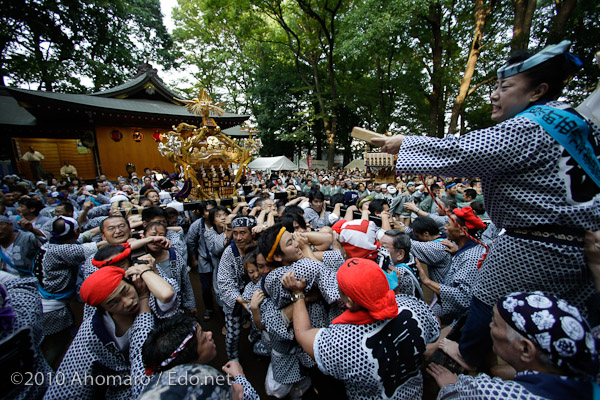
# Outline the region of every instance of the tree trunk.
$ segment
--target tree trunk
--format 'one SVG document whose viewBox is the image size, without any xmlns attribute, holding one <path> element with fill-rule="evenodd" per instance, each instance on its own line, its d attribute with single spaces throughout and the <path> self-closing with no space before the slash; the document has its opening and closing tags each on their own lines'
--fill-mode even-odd
<svg viewBox="0 0 600 400">
<path fill-rule="evenodd" d="M 571 14 L 577 3 L 577 0 L 555 0 L 556 10 L 556 14 L 552 20 L 552 21 L 546 44 L 547 45 L 558 43 L 565 38 L 565 30 L 566 24 Z"/>
<path fill-rule="evenodd" d="M 511 41 L 511 53 L 520 50 L 527 50 L 529 44 L 532 21 L 534 12 L 536 8 L 536 0 L 513 0 L 514 15 L 513 32 L 513 37 Z"/>
<path fill-rule="evenodd" d="M 320 27 L 318 41 L 323 52 L 327 57 L 327 70 L 330 81 L 330 97 L 326 101 L 320 80 L 321 72 L 319 68 L 320 55 L 312 49 L 303 49 L 302 45 L 303 41 L 299 32 L 293 30 L 287 22 L 283 12 L 282 2 L 269 3 L 268 8 L 273 14 L 272 16 L 284 30 L 288 38 L 288 45 L 295 57 L 296 68 L 301 78 L 308 86 L 312 86 L 314 94 L 318 103 L 318 113 L 323 121 L 323 129 L 328 145 L 328 164 L 330 169 L 333 165 L 333 158 L 335 154 L 336 117 L 333 112 L 337 101 L 337 95 L 335 79 L 335 67 L 333 58 L 335 38 L 335 18 L 342 4 L 342 0 L 338 0 L 332 7 L 328 3 L 323 7 L 326 12 L 325 16 L 321 15 L 314 9 L 311 1 L 303 0 L 296 0 L 297 4 L 307 17 L 317 23 Z M 312 78 L 305 77 L 300 66 L 300 59 L 312 66 Z M 314 86 L 309 83 L 310 78 Z"/>
<path fill-rule="evenodd" d="M 388 112 L 386 94 L 387 85 L 384 83 L 385 79 L 385 74 L 382 67 L 381 62 L 381 58 L 377 57 L 375 60 L 375 68 L 377 75 L 377 80 L 379 88 L 379 112 L 378 131 L 383 134 L 389 125 Z"/>
<path fill-rule="evenodd" d="M 323 132 L 319 130 L 319 125 L 317 124 L 313 124 L 311 129 L 313 130 L 313 134 L 316 139 L 315 147 L 316 149 L 316 155 L 315 159 L 319 160 L 322 159 L 323 136 Z M 318 115 L 318 110 L 319 108 L 318 104 L 314 101 L 313 100 L 312 105 L 316 115 L 317 113 Z M 311 150 L 312 149 L 309 149 L 309 155 Z"/>
<path fill-rule="evenodd" d="M 315 159 L 319 160 L 322 159 L 322 149 L 323 143 L 322 138 L 322 134 L 318 134 L 316 137 L 316 145 L 315 143 L 316 151 L 316 155 Z"/>
<path fill-rule="evenodd" d="M 45 67 L 45 63 L 44 56 L 41 49 L 41 37 L 42 36 L 33 31 L 32 45 L 34 54 L 37 64 L 36 68 L 39 68 L 41 76 L 39 85 L 38 90 L 46 89 L 46 91 L 52 92 L 52 81 Z"/>
<path fill-rule="evenodd" d="M 443 123 L 443 109 L 442 105 L 443 101 L 442 68 L 443 55 L 442 36 L 441 30 L 442 12 L 440 3 L 435 3 L 429 6 L 429 12 L 428 21 L 431 27 L 433 36 L 433 47 L 432 45 L 433 64 L 431 80 L 432 88 L 432 92 L 429 98 L 430 105 L 429 120 L 430 121 L 428 135 L 431 136 L 443 137 L 444 128 Z"/>
<path fill-rule="evenodd" d="M 342 167 L 346 165 L 352 161 L 353 159 L 352 150 L 350 145 L 349 145 L 344 149 L 343 156 L 343 163 Z"/>
<path fill-rule="evenodd" d="M 461 84 L 458 95 L 453 106 L 451 118 L 448 133 L 453 134 L 455 133 L 459 115 L 463 104 L 469 89 L 470 84 L 475 68 L 476 63 L 481 49 L 481 42 L 486 20 L 494 6 L 495 0 L 491 0 L 490 5 L 488 9 L 485 8 L 484 0 L 475 0 L 475 28 L 474 37 L 471 48 L 464 75 Z"/>
</svg>

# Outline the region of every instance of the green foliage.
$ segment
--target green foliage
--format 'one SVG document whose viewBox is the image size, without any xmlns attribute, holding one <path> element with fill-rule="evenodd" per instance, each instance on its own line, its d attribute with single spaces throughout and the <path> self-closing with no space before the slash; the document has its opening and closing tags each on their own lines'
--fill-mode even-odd
<svg viewBox="0 0 600 400">
<path fill-rule="evenodd" d="M 182 63 L 199 71 L 195 73 L 198 83 L 237 111 L 251 113 L 256 119 L 264 144 L 263 155 L 289 154 L 302 148 L 309 151 L 326 147 L 323 121 L 336 122 L 335 146 L 349 157 L 352 144 L 348 135 L 353 125 L 361 125 L 380 132 L 388 131 L 419 135 L 443 133 L 465 69 L 474 30 L 474 2 L 461 0 L 344 0 L 340 5 L 334 0 L 181 0 L 174 15 L 178 28 L 174 33 Z M 496 69 L 503 64 L 510 50 L 513 0 L 496 0 L 496 4 L 486 22 L 481 51 L 459 121 L 461 133 L 491 125 L 489 99 L 494 82 Z M 589 62 L 598 47 L 600 8 L 599 2 L 579 2 L 567 25 L 568 38 L 574 41 L 574 51 L 585 58 L 586 67 L 569 86 L 568 98 L 577 101 L 598 81 L 598 68 Z M 555 10 L 555 1 L 540 0 L 534 16 L 530 44 L 532 48 L 545 43 Z M 439 60 L 434 51 L 437 40 L 442 46 Z"/>
<path fill-rule="evenodd" d="M 568 30 L 568 38 L 574 41 L 572 52 L 580 57 L 584 64 L 582 70 L 578 72 L 575 78 L 567 85 L 568 90 L 566 98 L 573 104 L 577 104 L 584 100 L 597 85 L 600 79 L 600 69 L 595 59 L 596 52 L 600 51 L 600 29 L 598 21 L 600 21 L 600 3 L 592 1 L 583 1 L 578 3 L 571 20 L 571 23 Z"/>
<path fill-rule="evenodd" d="M 130 1 L 116 0 L 28 0 L 23 2 L 7 1 L 0 3 L 0 72 L 5 84 L 38 86 L 34 88 L 55 91 L 80 92 L 90 90 L 88 81 L 92 81 L 93 91 L 117 85 L 131 78 L 131 72 L 136 65 L 149 59 L 168 67 L 174 66 L 174 58 L 171 52 L 172 40 L 163 24 L 159 0 L 134 0 Z"/>
</svg>

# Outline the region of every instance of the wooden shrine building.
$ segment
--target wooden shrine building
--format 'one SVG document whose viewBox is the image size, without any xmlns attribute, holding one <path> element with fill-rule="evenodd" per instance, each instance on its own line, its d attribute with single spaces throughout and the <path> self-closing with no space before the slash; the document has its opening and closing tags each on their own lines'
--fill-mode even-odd
<svg viewBox="0 0 600 400">
<path fill-rule="evenodd" d="M 202 126 L 202 118 L 191 114 L 157 75 L 157 71 L 148 64 L 139 65 L 136 77 L 126 83 L 103 91 L 90 94 L 74 94 L 47 92 L 0 86 L 0 160 L 6 160 L 0 175 L 6 174 L 9 167 L 16 173 L 32 178 L 28 163 L 20 160 L 31 144 L 46 157 L 43 162 L 45 170 L 59 177 L 59 171 L 66 160 L 77 168 L 79 176 L 84 179 L 93 179 L 100 174 L 105 174 L 111 181 L 120 176 L 127 176 L 126 163 L 133 163 L 139 176 L 143 175 L 143 169 L 147 167 L 174 172 L 174 166 L 158 152 L 158 143 L 154 138 L 182 122 L 198 126 Z M 222 130 L 242 124 L 250 116 L 226 113 L 222 116 L 211 115 Z"/>
</svg>

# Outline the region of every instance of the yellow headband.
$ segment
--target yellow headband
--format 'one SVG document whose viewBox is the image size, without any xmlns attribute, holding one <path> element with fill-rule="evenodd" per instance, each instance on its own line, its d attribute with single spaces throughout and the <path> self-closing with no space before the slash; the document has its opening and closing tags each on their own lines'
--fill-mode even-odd
<svg viewBox="0 0 600 400">
<path fill-rule="evenodd" d="M 286 230 L 286 228 L 282 227 L 279 232 L 274 243 L 267 256 L 266 259 L 267 262 L 272 262 L 273 260 L 273 256 L 280 241 L 282 236 Z"/>
</svg>

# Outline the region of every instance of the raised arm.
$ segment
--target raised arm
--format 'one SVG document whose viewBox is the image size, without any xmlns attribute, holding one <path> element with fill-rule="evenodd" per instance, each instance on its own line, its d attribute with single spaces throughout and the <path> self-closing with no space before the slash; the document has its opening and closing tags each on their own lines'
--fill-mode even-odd
<svg viewBox="0 0 600 400">
<path fill-rule="evenodd" d="M 156 298 L 158 300 L 164 303 L 169 303 L 175 295 L 175 292 L 173 288 L 167 281 L 157 274 L 152 264 L 135 264 L 126 270 L 125 274 L 127 277 L 131 277 L 134 282 L 138 279 L 142 279 L 148 288 L 148 289 Z M 140 257 L 140 259 L 147 256 L 147 255 Z"/>
</svg>

